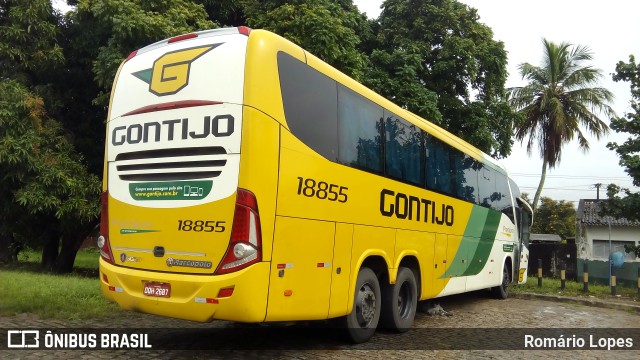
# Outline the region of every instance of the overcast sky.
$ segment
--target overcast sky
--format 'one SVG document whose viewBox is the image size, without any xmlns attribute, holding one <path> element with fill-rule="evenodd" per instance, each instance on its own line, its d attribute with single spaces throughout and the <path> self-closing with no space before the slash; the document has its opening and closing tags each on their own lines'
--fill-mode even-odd
<svg viewBox="0 0 640 360">
<path fill-rule="evenodd" d="M 517 70 L 517 65 L 524 62 L 540 66 L 542 55 L 542 37 L 557 43 L 564 42 L 589 46 L 594 56 L 593 65 L 602 70 L 605 75 L 601 85 L 614 93 L 616 98 L 612 106 L 620 114 L 630 111 L 630 91 L 628 83 L 614 83 L 609 75 L 615 71 L 615 65 L 619 60 L 627 61 L 630 53 L 640 59 L 640 0 L 538 0 L 534 2 L 521 0 L 458 0 L 477 9 L 481 22 L 493 29 L 494 39 L 504 42 L 509 61 L 507 87 L 524 85 Z M 576 144 L 570 144 L 563 148 L 563 156 L 559 165 L 548 172 L 542 195 L 558 200 L 573 200 L 575 206 L 580 198 L 596 198 L 595 183 L 607 184 L 613 182 L 626 187 L 632 187 L 631 179 L 618 164 L 619 159 L 615 153 L 606 148 L 606 144 L 611 141 L 623 142 L 627 135 L 612 132 L 610 136 L 600 142 L 589 136 L 591 149 L 586 155 L 578 150 Z M 502 161 L 523 191 L 529 192 L 532 199 L 538 184 L 542 165 L 537 148 L 529 158 L 524 147 L 516 142 L 511 156 Z M 382 0 L 353 0 L 356 5 L 371 18 L 379 16 Z M 602 188 L 600 197 L 606 197 L 606 192 Z"/>
</svg>

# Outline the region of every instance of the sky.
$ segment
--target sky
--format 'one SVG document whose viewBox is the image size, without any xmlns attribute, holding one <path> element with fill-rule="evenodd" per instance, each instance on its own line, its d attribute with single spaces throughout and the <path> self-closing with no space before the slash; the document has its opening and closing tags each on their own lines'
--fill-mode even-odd
<svg viewBox="0 0 640 360">
<path fill-rule="evenodd" d="M 619 115 L 631 111 L 629 103 L 631 98 L 629 84 L 613 82 L 610 74 L 615 73 L 615 64 L 619 61 L 628 61 L 630 53 L 640 59 L 640 21 L 636 20 L 640 12 L 640 0 L 538 0 L 534 2 L 522 0 L 457 0 L 478 10 L 479 20 L 493 30 L 495 40 L 502 41 L 508 53 L 508 65 L 509 77 L 505 87 L 523 86 L 527 83 L 518 75 L 517 65 L 526 62 L 538 66 L 542 58 L 542 37 L 557 43 L 564 42 L 589 46 L 593 54 L 592 66 L 602 70 L 604 76 L 600 84 L 615 94 L 615 100 L 611 105 Z M 599 196 L 606 199 L 606 184 L 613 183 L 639 191 L 632 186 L 632 180 L 618 164 L 619 158 L 615 152 L 606 148 L 607 143 L 613 141 L 622 143 L 629 135 L 612 132 L 600 141 L 589 135 L 590 151 L 586 154 L 579 150 L 576 143 L 570 143 L 564 147 L 561 161 L 556 168 L 548 170 L 542 195 L 557 200 L 571 201 L 577 207 L 578 199 L 596 199 L 596 183 L 603 183 Z M 538 148 L 534 149 L 530 157 L 526 152 L 526 145 L 515 142 L 510 156 L 501 160 L 523 192 L 528 192 L 532 199 L 538 186 L 542 165 Z M 354 4 L 370 18 L 378 17 L 383 0 L 354 0 Z"/>
</svg>

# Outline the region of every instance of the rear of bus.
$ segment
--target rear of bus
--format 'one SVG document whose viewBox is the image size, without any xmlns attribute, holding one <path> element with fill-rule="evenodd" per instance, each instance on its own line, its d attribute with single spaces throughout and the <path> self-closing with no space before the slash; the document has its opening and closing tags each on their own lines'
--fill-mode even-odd
<svg viewBox="0 0 640 360">
<path fill-rule="evenodd" d="M 249 28 L 207 30 L 162 41 L 134 52 L 120 66 L 112 92 L 107 126 L 100 238 L 100 281 L 103 295 L 126 309 L 198 321 L 209 321 L 215 318 L 251 322 L 263 321 L 265 316 L 270 265 L 263 258 L 259 194 L 267 190 L 243 188 L 239 180 L 241 169 L 241 140 L 254 135 L 243 132 L 244 113 L 243 96 L 246 52 Z M 264 174 L 266 184 L 277 175 Z M 265 203 L 275 202 L 264 195 Z"/>
</svg>

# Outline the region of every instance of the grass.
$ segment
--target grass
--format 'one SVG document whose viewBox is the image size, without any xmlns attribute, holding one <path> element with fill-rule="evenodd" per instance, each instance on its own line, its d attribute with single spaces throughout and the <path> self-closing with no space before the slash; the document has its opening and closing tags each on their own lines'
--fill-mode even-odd
<svg viewBox="0 0 640 360">
<path fill-rule="evenodd" d="M 82 249 L 77 253 L 74 264 L 74 272 L 88 276 L 95 275 L 97 278 L 99 259 L 99 248 L 85 248 L 87 249 Z M 40 267 L 41 259 L 41 251 L 30 249 L 24 249 L 18 256 L 19 264 L 13 264 L 12 268 L 28 270 L 35 272 L 43 272 L 46 270 Z"/>
<path fill-rule="evenodd" d="M 31 250 L 24 251 L 20 254 L 18 263 L 9 267 L 3 267 L 0 272 L 0 316 L 10 316 L 25 313 L 34 314 L 41 318 L 68 319 L 78 319 L 105 318 L 121 311 L 116 305 L 107 301 L 100 292 L 98 277 L 98 259 L 99 255 L 96 249 L 79 250 L 72 274 L 64 275 L 47 273 L 39 266 L 41 257 L 38 252 Z"/>
<path fill-rule="evenodd" d="M 611 295 L 611 289 L 608 284 L 597 284 L 589 283 L 589 293 L 583 292 L 583 283 L 570 280 L 565 281 L 565 289 L 561 291 L 561 280 L 553 278 L 543 278 L 542 287 L 538 287 L 538 278 L 534 276 L 529 276 L 526 284 L 511 287 L 512 291 L 517 292 L 538 293 L 542 294 L 584 297 L 593 296 L 598 298 L 607 299 L 640 299 L 638 292 L 636 287 L 631 287 L 617 286 L 616 292 L 621 296 L 615 297 Z"/>
</svg>

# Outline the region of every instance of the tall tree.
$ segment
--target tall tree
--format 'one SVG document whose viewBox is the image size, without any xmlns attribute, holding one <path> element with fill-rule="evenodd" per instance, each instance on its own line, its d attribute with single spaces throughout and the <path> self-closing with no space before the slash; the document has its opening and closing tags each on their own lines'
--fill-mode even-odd
<svg viewBox="0 0 640 360">
<path fill-rule="evenodd" d="M 620 158 L 620 164 L 631 177 L 635 186 L 640 186 L 640 68 L 640 64 L 636 64 L 635 57 L 631 55 L 628 63 L 620 61 L 616 66 L 616 71 L 613 75 L 613 81 L 629 81 L 632 98 L 630 102 L 632 111 L 627 113 L 622 117 L 615 117 L 611 122 L 611 127 L 614 131 L 628 133 L 629 137 L 622 145 L 614 142 L 608 144 L 609 148 L 616 151 Z M 619 218 L 626 218 L 630 220 L 640 221 L 640 193 L 631 191 L 611 183 L 608 187 L 608 201 L 603 204 L 602 213 Z M 640 256 L 640 246 L 626 247 L 628 252 L 635 252 L 636 256 Z"/>
<path fill-rule="evenodd" d="M 611 150 L 615 150 L 620 157 L 620 165 L 624 167 L 626 172 L 632 177 L 634 186 L 640 186 L 640 85 L 640 64 L 636 64 L 635 57 L 631 55 L 628 63 L 620 61 L 616 66 L 616 72 L 613 76 L 613 81 L 629 81 L 632 98 L 630 104 L 633 112 L 628 112 L 622 117 L 616 117 L 611 120 L 611 127 L 614 131 L 627 133 L 631 136 L 622 144 L 618 144 L 614 142 L 607 144 Z M 640 218 L 640 210 L 634 213 Z"/>
<path fill-rule="evenodd" d="M 372 67 L 365 77 L 365 84 L 398 104 L 454 133 L 488 153 L 498 156 L 508 156 L 512 145 L 512 125 L 515 115 L 506 101 L 505 83 L 507 75 L 507 55 L 502 42 L 494 41 L 491 29 L 480 22 L 476 10 L 455 0 L 388 0 L 383 3 L 383 10 L 378 20 L 379 26 L 373 28 L 377 31 L 377 43 L 371 51 L 370 58 Z"/>
<path fill-rule="evenodd" d="M 26 1 L 0 1 L 0 111 L 0 213 L 0 261 L 7 262 L 14 261 L 19 251 L 26 245 L 43 248 L 43 264 L 60 271 L 70 271 L 79 245 L 91 228 L 91 224 L 98 216 L 99 179 L 88 173 L 81 156 L 77 153 L 57 120 L 50 116 L 50 112 L 56 105 L 55 87 L 50 81 L 53 74 L 63 67 L 64 57 L 58 42 L 58 23 L 60 19 L 48 0 L 30 0 Z"/>
<path fill-rule="evenodd" d="M 543 161 L 540 182 L 533 200 L 533 206 L 535 211 L 545 182 L 547 168 L 554 168 L 561 160 L 562 146 L 577 138 L 579 148 L 585 151 L 589 151 L 589 143 L 580 127 L 586 128 L 587 132 L 599 139 L 610 131 L 607 125 L 600 117 L 600 113 L 610 117 L 616 115 L 608 103 L 614 98 L 611 92 L 597 85 L 603 75 L 600 70 L 594 68 L 588 64 L 592 59 L 592 54 L 587 46 L 577 46 L 564 42 L 559 44 L 543 39 L 544 52 L 541 66 L 535 66 L 528 63 L 519 64 L 519 70 L 522 78 L 528 81 L 527 86 L 510 88 L 510 103 L 522 114 L 522 121 L 516 126 L 515 139 L 522 141 L 527 138 L 527 151 L 531 152 L 536 143 Z"/>
</svg>

